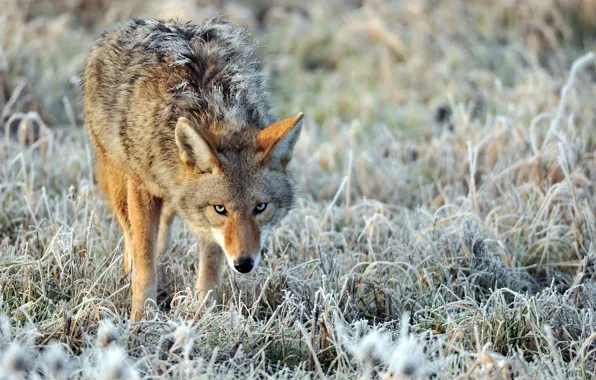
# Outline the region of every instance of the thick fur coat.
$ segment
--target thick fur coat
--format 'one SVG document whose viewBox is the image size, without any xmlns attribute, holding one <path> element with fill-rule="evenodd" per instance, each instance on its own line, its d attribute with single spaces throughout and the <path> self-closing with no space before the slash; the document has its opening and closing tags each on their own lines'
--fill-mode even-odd
<svg viewBox="0 0 596 380">
<path fill-rule="evenodd" d="M 97 183 L 106 194 L 122 226 L 125 242 L 124 266 L 127 272 L 132 271 L 133 319 L 140 319 L 145 300 L 155 299 L 156 275 L 156 252 L 166 252 L 171 218 L 177 213 L 203 240 L 197 288 L 202 293 L 217 288 L 224 256 L 234 270 L 244 273 L 256 267 L 266 235 L 287 213 L 295 201 L 293 180 L 286 167 L 300 133 L 302 114 L 274 123 L 265 78 L 256 55 L 256 45 L 245 30 L 217 16 L 197 25 L 148 19 L 133 19 L 104 32 L 92 47 L 85 63 L 83 82 L 85 121 L 94 150 Z"/>
</svg>

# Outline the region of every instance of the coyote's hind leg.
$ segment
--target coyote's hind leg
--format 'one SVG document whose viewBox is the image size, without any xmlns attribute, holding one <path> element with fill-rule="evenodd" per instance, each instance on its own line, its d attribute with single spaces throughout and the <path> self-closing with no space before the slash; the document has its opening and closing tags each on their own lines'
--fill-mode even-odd
<svg viewBox="0 0 596 380">
<path fill-rule="evenodd" d="M 97 184 L 107 195 L 110 203 L 122 229 L 124 240 L 124 276 L 130 275 L 132 257 L 131 252 L 133 244 L 131 226 L 128 216 L 127 191 L 127 178 L 123 170 L 117 165 L 110 163 L 102 154 L 97 154 L 95 161 L 95 171 Z"/>
<path fill-rule="evenodd" d="M 157 245 L 157 254 L 159 258 L 169 249 L 171 240 L 171 226 L 175 213 L 174 211 L 168 203 L 164 203 L 162 207 L 158 236 Z"/>
</svg>

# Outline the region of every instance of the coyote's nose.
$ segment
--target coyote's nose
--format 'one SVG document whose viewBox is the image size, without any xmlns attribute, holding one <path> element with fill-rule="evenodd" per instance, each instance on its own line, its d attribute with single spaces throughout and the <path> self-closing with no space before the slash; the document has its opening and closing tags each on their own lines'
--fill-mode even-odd
<svg viewBox="0 0 596 380">
<path fill-rule="evenodd" d="M 249 258 L 241 258 L 237 260 L 234 261 L 234 267 L 238 272 L 243 273 L 248 273 L 252 270 L 254 265 L 254 261 L 252 258 L 248 257 Z"/>
</svg>

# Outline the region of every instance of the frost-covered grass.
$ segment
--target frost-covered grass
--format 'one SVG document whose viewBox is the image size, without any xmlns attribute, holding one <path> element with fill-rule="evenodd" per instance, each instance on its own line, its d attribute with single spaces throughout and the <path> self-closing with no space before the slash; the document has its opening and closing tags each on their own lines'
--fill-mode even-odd
<svg viewBox="0 0 596 380">
<path fill-rule="evenodd" d="M 124 5 L 106 0 L 89 7 L 84 1 L 5 1 L 0 22 L 0 379 L 37 378 L 68 379 L 197 378 L 220 379 L 285 378 L 483 378 L 590 379 L 596 377 L 596 198 L 594 184 L 596 177 L 596 74 L 594 1 L 432 1 L 370 2 L 361 7 L 352 2 L 285 2 L 249 1 L 250 6 L 229 2 L 209 6 L 205 1 L 129 2 Z M 197 267 L 197 240 L 180 221 L 175 221 L 174 243 L 162 267 L 162 293 L 147 322 L 129 323 L 129 285 L 122 272 L 123 243 L 118 224 L 93 184 L 89 146 L 82 124 L 76 75 L 88 45 L 104 27 L 130 15 L 173 16 L 196 21 L 219 10 L 252 28 L 262 44 L 262 54 L 279 115 L 304 111 L 307 119 L 292 164 L 302 190 L 299 204 L 269 239 L 264 260 L 256 273 L 244 277 L 225 270 L 221 304 L 202 304 L 194 292 Z"/>
</svg>

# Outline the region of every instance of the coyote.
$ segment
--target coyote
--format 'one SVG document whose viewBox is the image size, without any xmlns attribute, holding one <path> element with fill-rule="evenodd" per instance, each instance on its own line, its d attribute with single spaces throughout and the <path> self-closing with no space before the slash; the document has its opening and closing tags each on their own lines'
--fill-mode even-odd
<svg viewBox="0 0 596 380">
<path fill-rule="evenodd" d="M 201 240 L 197 289 L 201 297 L 216 289 L 220 281 L 224 256 L 232 269 L 239 273 L 249 273 L 258 265 L 261 249 L 268 234 L 290 210 L 295 200 L 295 183 L 287 167 L 301 130 L 302 113 L 274 123 L 264 74 L 260 70 L 260 63 L 255 56 L 256 44 L 244 29 L 219 16 L 205 20 L 202 25 L 150 19 L 132 19 L 104 32 L 90 49 L 83 71 L 83 88 L 85 123 L 95 155 L 95 176 L 97 185 L 105 192 L 122 228 L 124 240 L 124 271 L 131 274 L 132 301 L 131 320 L 142 319 L 144 304 L 149 299 L 156 300 L 157 256 L 167 250 L 169 231 L 173 216 L 178 215 Z"/>
</svg>

